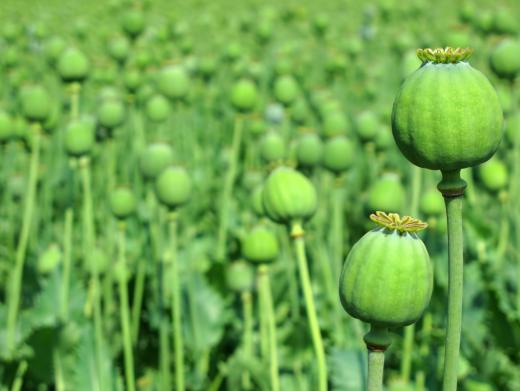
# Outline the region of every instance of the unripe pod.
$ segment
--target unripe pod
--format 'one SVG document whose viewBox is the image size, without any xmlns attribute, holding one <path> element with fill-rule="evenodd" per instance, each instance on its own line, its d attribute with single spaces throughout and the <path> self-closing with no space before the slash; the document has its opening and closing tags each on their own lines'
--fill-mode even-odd
<svg viewBox="0 0 520 391">
<path fill-rule="evenodd" d="M 133 193 L 130 189 L 123 187 L 115 189 L 110 196 L 110 202 L 111 210 L 115 217 L 119 219 L 125 219 L 134 213 L 136 209 L 136 202 L 135 197 Z"/>
<path fill-rule="evenodd" d="M 100 125 L 108 129 L 113 129 L 121 125 L 125 118 L 125 107 L 123 103 L 120 99 L 105 99 L 100 105 L 98 111 L 98 121 Z"/>
<path fill-rule="evenodd" d="M 235 109 L 240 111 L 247 112 L 253 110 L 257 103 L 258 98 L 258 94 L 256 85 L 250 80 L 243 79 L 234 84 L 231 93 L 231 102 Z"/>
<path fill-rule="evenodd" d="M 127 90 L 131 93 L 135 93 L 138 88 L 142 85 L 142 76 L 140 72 L 136 69 L 126 69 L 123 76 L 124 82 L 124 84 Z"/>
<path fill-rule="evenodd" d="M 308 219 L 315 213 L 317 206 L 317 194 L 313 184 L 304 175 L 293 169 L 286 167 L 279 167 L 271 172 L 264 185 L 263 194 L 263 203 L 265 210 L 267 216 L 272 220 L 279 223 L 288 224 L 292 222 L 301 221 Z"/>
<path fill-rule="evenodd" d="M 46 90 L 41 86 L 31 86 L 23 89 L 20 96 L 21 102 L 21 109 L 24 115 L 28 120 L 42 122 L 49 116 L 51 110 L 50 101 L 50 97 Z"/>
<path fill-rule="evenodd" d="M 251 195 L 251 205 L 254 213 L 259 217 L 261 217 L 265 215 L 265 211 L 263 203 L 263 186 L 259 184 L 253 191 Z"/>
<path fill-rule="evenodd" d="M 420 68 L 406 79 L 394 101 L 392 120 L 393 134 L 397 144 L 406 158 L 416 165 L 425 168 L 451 171 L 480 164 L 490 158 L 495 152 L 502 137 L 502 112 L 497 94 L 485 76 L 464 61 L 472 52 L 464 50 L 455 51 L 448 49 L 427 50 L 417 51 L 424 62 Z"/>
<path fill-rule="evenodd" d="M 327 138 L 336 136 L 341 135 L 347 135 L 349 128 L 349 124 L 347 119 L 345 115 L 341 112 L 337 110 L 333 110 L 333 111 L 326 113 L 323 120 L 323 128 L 322 135 Z"/>
<path fill-rule="evenodd" d="M 497 192 L 502 189 L 506 187 L 509 181 L 508 172 L 507 166 L 500 160 L 496 157 L 494 157 L 488 161 L 480 166 L 479 167 L 479 176 L 483 184 L 487 190 L 493 192 Z"/>
<path fill-rule="evenodd" d="M 232 263 L 227 267 L 226 272 L 226 282 L 228 287 L 232 290 L 236 292 L 240 292 L 249 291 L 253 289 L 254 283 L 254 269 L 249 263 L 241 261 L 237 261 Z"/>
<path fill-rule="evenodd" d="M 325 142 L 323 150 L 323 165 L 326 169 L 331 171 L 336 174 L 339 174 L 351 167 L 354 162 L 355 150 L 353 143 L 349 139 L 344 136 L 336 136 L 338 137 L 331 138 Z"/>
<path fill-rule="evenodd" d="M 374 140 L 377 135 L 380 125 L 377 115 L 370 111 L 367 111 L 360 113 L 356 119 L 356 131 L 360 139 L 365 142 L 369 141 Z"/>
<path fill-rule="evenodd" d="M 190 90 L 190 79 L 188 74 L 182 66 L 176 65 L 170 65 L 163 68 L 158 75 L 157 86 L 160 92 L 169 99 L 173 99 L 175 100 L 184 98 Z"/>
<path fill-rule="evenodd" d="M 167 99 L 161 95 L 158 94 L 153 96 L 146 102 L 145 111 L 146 114 L 149 119 L 155 122 L 161 122 L 165 121 L 168 117 L 170 113 L 170 105 Z"/>
<path fill-rule="evenodd" d="M 491 67 L 498 76 L 507 79 L 514 79 L 516 75 L 520 72 L 520 41 L 508 39 L 500 43 L 491 53 L 490 60 Z"/>
<path fill-rule="evenodd" d="M 140 163 L 141 172 L 146 179 L 154 179 L 167 167 L 173 163 L 173 150 L 167 143 L 154 143 L 147 146 L 145 150 L 142 153 Z"/>
<path fill-rule="evenodd" d="M 65 149 L 69 155 L 77 157 L 90 153 L 95 143 L 95 121 L 90 117 L 85 117 L 72 121 L 65 130 Z"/>
<path fill-rule="evenodd" d="M 159 201 L 169 208 L 176 208 L 186 203 L 190 199 L 192 188 L 192 181 L 185 169 L 181 167 L 170 166 L 163 171 L 156 179 L 155 186 L 156 193 Z"/>
<path fill-rule="evenodd" d="M 110 56 L 116 61 L 121 64 L 125 62 L 129 55 L 130 49 L 130 44 L 128 40 L 123 36 L 117 36 L 112 38 L 111 38 L 107 45 L 107 51 Z"/>
<path fill-rule="evenodd" d="M 343 307 L 351 316 L 379 327 L 388 328 L 399 327 L 411 324 L 417 321 L 429 304 L 433 287 L 433 273 L 428 251 L 415 232 L 427 226 L 423 222 L 407 217 L 401 219 L 398 215 L 379 212 L 371 219 L 384 226 L 368 232 L 353 246 L 344 264 L 340 279 L 340 298 Z"/>
<path fill-rule="evenodd" d="M 288 75 L 284 75 L 276 79 L 274 86 L 274 95 L 277 100 L 281 103 L 287 106 L 291 104 L 298 96 L 299 92 L 299 88 L 297 82 L 293 77 Z"/>
<path fill-rule="evenodd" d="M 246 235 L 242 242 L 242 254 L 244 258 L 254 263 L 269 263 L 274 261 L 278 254 L 279 248 L 275 234 L 271 231 L 264 227 L 258 226 Z"/>
<path fill-rule="evenodd" d="M 8 141 L 14 137 L 16 132 L 15 131 L 15 125 L 11 117 L 8 113 L 4 111 L 0 111 L 0 143 L 2 143 Z"/>
<path fill-rule="evenodd" d="M 268 163 L 282 161 L 285 156 L 286 148 L 285 142 L 283 138 L 278 133 L 274 132 L 270 132 L 262 137 L 260 148 L 260 154 L 263 160 Z"/>
<path fill-rule="evenodd" d="M 130 37 L 134 38 L 143 32 L 145 25 L 144 15 L 140 10 L 136 9 L 127 10 L 122 19 L 121 25 L 125 33 L 129 35 Z"/>
<path fill-rule="evenodd" d="M 298 163 L 298 167 L 311 168 L 317 166 L 321 162 L 323 154 L 323 143 L 318 135 L 314 133 L 308 133 L 303 135 L 298 139 L 296 147 L 296 156 Z"/>
<path fill-rule="evenodd" d="M 387 173 L 371 185 L 369 192 L 368 207 L 370 211 L 375 211 L 383 209 L 394 212 L 400 212 L 404 206 L 405 196 L 405 192 L 398 176 L 393 173 Z"/>
<path fill-rule="evenodd" d="M 421 196 L 419 204 L 419 209 L 421 213 L 427 216 L 437 216 L 441 215 L 444 211 L 445 207 L 443 198 L 440 192 L 436 189 L 430 190 L 426 192 Z"/>
<path fill-rule="evenodd" d="M 54 64 L 58 59 L 61 54 L 64 50 L 66 46 L 65 42 L 62 37 L 57 36 L 48 39 L 45 43 L 44 47 L 44 51 L 46 58 L 49 63 Z"/>
<path fill-rule="evenodd" d="M 51 244 L 41 255 L 38 259 L 37 269 L 39 273 L 46 274 L 51 272 L 61 263 L 62 259 L 62 254 L 59 247 L 55 244 Z"/>
<path fill-rule="evenodd" d="M 497 10 L 494 16 L 494 28 L 496 32 L 501 33 L 506 33 L 513 34 L 518 31 L 518 23 L 516 18 L 513 12 L 506 8 L 502 8 Z"/>
<path fill-rule="evenodd" d="M 78 49 L 74 48 L 69 48 L 61 53 L 57 66 L 58 72 L 63 80 L 67 82 L 81 82 L 87 77 L 90 70 L 90 66 L 89 61 L 85 54 Z"/>
<path fill-rule="evenodd" d="M 283 122 L 284 116 L 284 109 L 281 105 L 277 104 L 271 104 L 267 106 L 265 113 L 265 120 L 269 123 L 275 125 L 281 124 Z"/>
</svg>

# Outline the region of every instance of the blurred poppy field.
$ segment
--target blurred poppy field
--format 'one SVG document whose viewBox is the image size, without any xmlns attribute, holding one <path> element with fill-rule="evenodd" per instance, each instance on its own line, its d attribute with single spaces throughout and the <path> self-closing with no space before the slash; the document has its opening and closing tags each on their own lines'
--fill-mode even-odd
<svg viewBox="0 0 520 391">
<path fill-rule="evenodd" d="M 462 305 L 462 333 L 457 373 L 459 391 L 520 391 L 520 1 L 333 0 L 312 1 L 215 1 L 111 0 L 98 2 L 1 0 L 0 19 L 0 391 L 206 390 L 360 391 L 367 389 L 367 324 L 345 312 L 341 291 L 342 268 L 354 245 L 384 217 L 368 218 L 378 211 L 412 216 L 428 224 L 412 235 L 423 241 L 431 262 L 433 282 L 429 304 L 414 325 L 390 328 L 391 343 L 385 354 L 383 387 L 372 390 L 403 391 L 442 390 L 449 279 L 448 233 L 445 202 L 438 188 L 441 171 L 420 168 L 409 162 L 393 138 L 399 130 L 391 113 L 400 88 L 425 63 L 417 48 L 473 48 L 469 63 L 489 80 L 501 103 L 500 142 L 491 159 L 460 171 L 467 186 L 463 196 L 464 291 Z M 397 293 L 381 290 L 362 292 L 369 302 Z M 400 274 L 399 268 L 380 268 L 375 280 Z M 431 138 L 428 145 L 444 150 L 443 137 Z"/>
</svg>

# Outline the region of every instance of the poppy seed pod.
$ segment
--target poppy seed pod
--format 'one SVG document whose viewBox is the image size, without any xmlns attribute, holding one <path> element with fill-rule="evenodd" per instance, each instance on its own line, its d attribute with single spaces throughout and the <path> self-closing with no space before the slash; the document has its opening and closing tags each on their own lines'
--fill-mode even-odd
<svg viewBox="0 0 520 391">
<path fill-rule="evenodd" d="M 489 159 L 495 152 L 501 140 L 503 116 L 498 97 L 489 80 L 480 72 L 472 67 L 466 60 L 473 52 L 469 49 L 448 49 L 418 49 L 418 56 L 423 62 L 422 66 L 405 80 L 394 101 L 392 116 L 393 135 L 399 148 L 408 160 L 421 167 L 436 170 L 451 171 L 477 165 Z"/>
</svg>

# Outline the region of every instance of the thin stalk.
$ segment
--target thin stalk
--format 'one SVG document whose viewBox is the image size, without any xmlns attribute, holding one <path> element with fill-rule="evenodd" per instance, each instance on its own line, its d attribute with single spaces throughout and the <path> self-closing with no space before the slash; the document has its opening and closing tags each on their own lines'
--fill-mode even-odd
<svg viewBox="0 0 520 391">
<path fill-rule="evenodd" d="M 177 218 L 175 212 L 170 212 L 169 217 L 170 253 L 170 259 L 172 270 L 172 278 L 171 282 L 172 290 L 172 310 L 173 332 L 173 339 L 175 359 L 175 371 L 176 391 L 182 391 L 185 389 L 184 368 L 184 343 L 182 331 L 181 291 L 180 274 L 178 269 L 177 248 Z"/>
<path fill-rule="evenodd" d="M 118 252 L 119 272 L 118 279 L 120 302 L 120 317 L 123 339 L 124 357 L 126 386 L 127 391 L 135 391 L 134 362 L 130 326 L 129 305 L 127 287 L 127 271 L 125 251 L 125 242 L 126 236 L 124 223 L 121 221 L 119 228 Z"/>
<path fill-rule="evenodd" d="M 462 316 L 463 292 L 463 242 L 462 209 L 463 195 L 466 184 L 460 177 L 460 171 L 454 172 L 443 172 L 443 177 L 438 187 L 444 197 L 445 201 L 448 226 L 449 283 L 448 288 L 448 316 L 446 336 L 444 365 L 443 386 L 443 391 L 456 391 L 457 387 L 457 374 L 460 344 Z"/>
<path fill-rule="evenodd" d="M 132 314 L 132 340 L 134 345 L 136 345 L 138 339 L 143 297 L 144 293 L 146 274 L 146 267 L 145 260 L 140 256 L 137 266 L 135 286 L 134 289 L 133 304 L 131 312 Z"/>
<path fill-rule="evenodd" d="M 55 346 L 53 349 L 54 379 L 56 391 L 64 391 L 66 390 L 65 383 L 63 377 L 63 371 L 61 359 L 59 351 L 59 347 Z"/>
<path fill-rule="evenodd" d="M 71 120 L 75 120 L 78 119 L 79 115 L 79 97 L 81 88 L 81 84 L 79 83 L 73 83 L 70 85 L 71 95 L 70 108 L 70 112 Z"/>
<path fill-rule="evenodd" d="M 65 214 L 63 252 L 63 273 L 61 295 L 61 317 L 64 322 L 68 320 L 68 306 L 70 282 L 71 264 L 72 237 L 73 215 L 73 211 L 70 207 L 66 209 Z"/>
<path fill-rule="evenodd" d="M 104 342 L 102 321 L 100 299 L 100 290 L 99 273 L 97 269 L 97 262 L 91 256 L 95 243 L 95 233 L 92 197 L 92 192 L 90 168 L 90 161 L 88 157 L 81 157 L 79 163 L 82 181 L 83 197 L 83 227 L 84 231 L 83 250 L 84 268 L 90 272 L 90 283 L 92 291 L 92 297 L 94 313 L 94 324 L 96 347 L 96 352 L 98 375 L 101 382 L 103 378 L 103 372 L 101 368 L 102 356 L 102 350 L 104 347 Z"/>
<path fill-rule="evenodd" d="M 41 125 L 36 123 L 33 126 L 33 132 L 32 147 L 29 170 L 29 174 L 24 209 L 21 231 L 16 251 L 15 265 L 11 276 L 10 289 L 8 300 L 7 329 L 7 352 L 12 353 L 16 343 L 16 327 L 20 303 L 21 289 L 21 285 L 23 277 L 23 271 L 27 250 L 31 225 L 33 218 L 36 196 L 36 191 L 38 176 L 38 170 L 40 154 Z"/>
<path fill-rule="evenodd" d="M 415 323 L 405 327 L 404 331 L 403 352 L 401 363 L 401 377 L 404 382 L 408 383 L 410 379 L 412 360 L 412 353 L 414 348 L 415 330 Z M 409 209 L 410 216 L 416 217 L 418 211 L 418 207 L 421 189 L 421 184 L 422 170 L 419 166 L 412 165 L 411 195 L 410 210 Z"/>
<path fill-rule="evenodd" d="M 274 391 L 280 391 L 279 369 L 278 364 L 277 346 L 276 327 L 271 291 L 268 266 L 264 265 L 261 265 L 258 270 L 258 278 L 259 288 L 261 297 L 262 313 L 266 319 L 266 323 L 268 326 L 268 335 L 269 357 L 270 370 L 271 390 Z"/>
<path fill-rule="evenodd" d="M 384 351 L 375 349 L 375 350 L 369 349 L 368 354 L 368 374 L 367 391 L 382 391 L 383 389 L 384 357 Z"/>
<path fill-rule="evenodd" d="M 13 383 L 11 387 L 11 391 L 21 391 L 23 386 L 23 378 L 28 367 L 28 364 L 26 360 L 22 360 L 18 366 Z"/>
<path fill-rule="evenodd" d="M 319 386 L 318 391 L 327 391 L 327 371 L 324 348 L 318 321 L 307 263 L 305 250 L 304 231 L 299 222 L 293 222 L 291 225 L 291 235 L 294 244 L 298 265 L 302 287 L 304 295 L 310 331 L 317 360 Z"/>
<path fill-rule="evenodd" d="M 298 291 L 298 285 L 297 274 L 296 270 L 297 266 L 292 260 L 290 256 L 290 248 L 291 246 L 285 232 L 281 232 L 281 234 L 279 235 L 281 247 L 282 258 L 285 262 L 286 266 L 287 277 L 289 289 L 290 302 L 291 306 L 291 318 L 295 320 L 299 319 L 300 315 L 300 299 Z"/>
<path fill-rule="evenodd" d="M 238 164 L 243 128 L 243 121 L 241 117 L 237 115 L 235 118 L 233 135 L 229 164 L 224 181 L 221 204 L 221 212 L 219 220 L 216 255 L 218 260 L 222 261 L 225 257 L 227 240 L 229 212 L 233 187 L 238 168 Z"/>
<path fill-rule="evenodd" d="M 243 310 L 243 346 L 244 358 L 246 362 L 249 362 L 253 355 L 253 319 L 252 296 L 251 291 L 245 291 L 241 293 L 241 298 Z M 252 385 L 249 371 L 245 370 L 242 379 L 242 385 L 245 390 L 250 390 Z"/>
</svg>

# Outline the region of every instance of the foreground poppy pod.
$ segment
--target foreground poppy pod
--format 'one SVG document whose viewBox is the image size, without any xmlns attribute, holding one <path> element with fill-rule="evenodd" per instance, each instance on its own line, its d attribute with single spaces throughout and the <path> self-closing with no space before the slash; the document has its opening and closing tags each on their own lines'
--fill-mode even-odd
<svg viewBox="0 0 520 391">
<path fill-rule="evenodd" d="M 342 306 L 350 315 L 371 325 L 370 332 L 364 337 L 369 353 L 368 390 L 382 390 L 384 353 L 391 342 L 388 329 L 412 324 L 419 319 L 429 304 L 433 286 L 433 273 L 429 255 L 424 244 L 415 233 L 427 227 L 427 224 L 409 216 L 401 217 L 394 213 L 377 212 L 369 217 L 380 226 L 368 232 L 354 245 L 344 264 L 339 283 L 339 293 Z"/>
<path fill-rule="evenodd" d="M 403 84 L 394 101 L 392 116 L 392 127 L 395 140 L 402 153 L 415 165 L 425 168 L 451 171 L 477 165 L 487 160 L 495 153 L 502 137 L 503 115 L 498 96 L 488 79 L 479 71 L 473 68 L 467 61 L 473 51 L 469 49 L 418 49 L 417 54 L 422 63 L 421 67 L 408 77 Z"/>
</svg>

